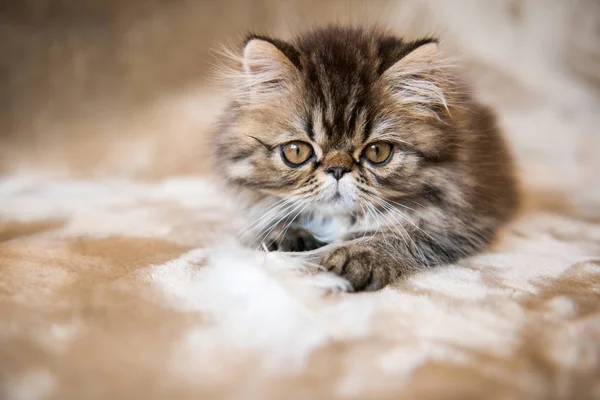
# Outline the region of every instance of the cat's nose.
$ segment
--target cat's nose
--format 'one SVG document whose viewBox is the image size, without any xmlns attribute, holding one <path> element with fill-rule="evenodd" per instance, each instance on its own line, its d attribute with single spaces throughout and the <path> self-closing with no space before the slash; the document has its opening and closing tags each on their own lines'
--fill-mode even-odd
<svg viewBox="0 0 600 400">
<path fill-rule="evenodd" d="M 350 168 L 344 167 L 334 166 L 336 167 L 327 167 L 326 172 L 331 174 L 336 178 L 334 179 L 339 180 L 342 178 L 345 173 L 350 172 Z"/>
</svg>

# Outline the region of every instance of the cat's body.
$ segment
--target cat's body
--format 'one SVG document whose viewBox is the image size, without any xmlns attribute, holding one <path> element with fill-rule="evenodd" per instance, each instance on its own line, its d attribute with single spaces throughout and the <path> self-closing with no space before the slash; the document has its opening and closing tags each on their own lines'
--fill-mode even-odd
<svg viewBox="0 0 600 400">
<path fill-rule="evenodd" d="M 323 255 L 321 265 L 348 279 L 356 290 L 372 290 L 380 288 L 404 273 L 431 266 L 452 262 L 479 251 L 489 244 L 498 229 L 516 210 L 517 196 L 510 156 L 489 110 L 478 103 L 454 72 L 439 56 L 437 42 L 431 38 L 408 43 L 376 30 L 330 27 L 303 34 L 289 43 L 253 35 L 246 41 L 231 103 L 222 119 L 215 146 L 219 169 L 228 184 L 253 196 L 256 203 L 252 225 L 244 236 L 273 250 L 296 251 L 311 250 L 329 243 L 338 243 L 337 248 Z"/>
</svg>

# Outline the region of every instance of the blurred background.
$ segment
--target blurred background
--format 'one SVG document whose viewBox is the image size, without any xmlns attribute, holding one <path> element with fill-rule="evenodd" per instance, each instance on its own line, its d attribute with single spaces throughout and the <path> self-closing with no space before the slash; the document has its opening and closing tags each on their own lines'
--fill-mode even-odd
<svg viewBox="0 0 600 400">
<path fill-rule="evenodd" d="M 588 185 L 598 183 L 600 144 L 599 98 L 600 88 L 600 1 L 596 0 L 394 0 L 353 1 L 197 0 L 2 0 L 0 4 L 0 173 L 45 171 L 72 176 L 116 175 L 152 180 L 174 174 L 194 174 L 207 172 L 212 125 L 224 103 L 223 91 L 215 84 L 214 73 L 219 66 L 220 45 L 235 46 L 248 30 L 285 37 L 300 30 L 328 22 L 368 24 L 377 23 L 409 38 L 431 33 L 442 36 L 445 51 L 459 58 L 482 100 L 495 107 L 516 153 L 526 187 L 583 193 Z"/>
</svg>

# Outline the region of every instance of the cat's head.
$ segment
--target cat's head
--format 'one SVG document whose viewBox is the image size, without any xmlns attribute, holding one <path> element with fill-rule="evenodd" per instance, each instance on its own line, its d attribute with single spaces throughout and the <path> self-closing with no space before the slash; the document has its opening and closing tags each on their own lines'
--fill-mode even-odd
<svg viewBox="0 0 600 400">
<path fill-rule="evenodd" d="M 353 212 L 361 209 L 361 201 L 374 197 L 389 199 L 410 195 L 422 188 L 427 163 L 445 157 L 451 146 L 452 136 L 449 122 L 452 78 L 439 58 L 437 40 L 429 39 L 407 42 L 378 31 L 330 27 L 305 34 L 289 42 L 254 35 L 247 38 L 239 64 L 238 74 L 232 77 L 234 87 L 231 106 L 226 111 L 216 143 L 218 167 L 228 181 L 234 184 L 282 198 L 299 199 L 310 209 L 331 212 Z"/>
</svg>

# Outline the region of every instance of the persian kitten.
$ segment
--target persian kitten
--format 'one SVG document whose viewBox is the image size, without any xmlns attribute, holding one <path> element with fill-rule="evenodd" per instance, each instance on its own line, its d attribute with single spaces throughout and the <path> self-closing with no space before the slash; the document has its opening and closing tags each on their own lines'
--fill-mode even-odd
<svg viewBox="0 0 600 400">
<path fill-rule="evenodd" d="M 407 41 L 380 30 L 330 26 L 308 32 L 288 41 L 255 35 L 247 36 L 232 85 L 231 100 L 220 122 L 214 148 L 220 171 L 228 185 L 251 196 L 259 213 L 246 233 L 246 238 L 271 250 L 286 251 L 308 251 L 330 244 L 318 259 L 323 267 L 347 279 L 355 290 L 377 290 L 404 274 L 428 267 L 452 262 L 482 250 L 490 243 L 499 227 L 514 213 L 517 205 L 517 194 L 510 155 L 490 110 L 477 102 L 451 66 L 440 55 L 435 38 Z"/>
</svg>

